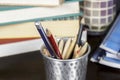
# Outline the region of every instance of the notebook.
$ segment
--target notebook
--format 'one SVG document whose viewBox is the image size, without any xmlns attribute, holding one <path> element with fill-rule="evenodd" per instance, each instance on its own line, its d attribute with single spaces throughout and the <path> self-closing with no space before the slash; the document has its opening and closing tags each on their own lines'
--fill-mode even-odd
<svg viewBox="0 0 120 80">
<path fill-rule="evenodd" d="M 119 54 L 120 48 L 120 36 L 119 38 L 120 34 L 120 30 L 119 32 L 120 28 L 120 15 L 118 15 L 118 16 L 110 30 L 107 34 L 105 38 L 101 44 L 100 47 L 101 48 L 105 50 L 114 54 Z"/>
</svg>

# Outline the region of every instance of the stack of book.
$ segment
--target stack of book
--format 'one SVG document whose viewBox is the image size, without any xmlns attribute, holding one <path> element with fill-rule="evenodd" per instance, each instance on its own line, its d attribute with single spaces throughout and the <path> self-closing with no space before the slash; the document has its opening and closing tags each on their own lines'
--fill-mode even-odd
<svg viewBox="0 0 120 80">
<path fill-rule="evenodd" d="M 100 45 L 98 50 L 96 50 L 95 54 L 92 56 L 91 61 L 100 63 L 101 64 L 115 68 L 116 68 L 120 69 L 120 39 L 119 34 L 120 36 L 120 30 L 119 32 L 120 28 L 120 14 L 119 14 L 113 25 L 106 36 L 105 37 L 105 38 L 101 44 Z"/>
<path fill-rule="evenodd" d="M 36 1 L 30 0 L 24 0 L 20 1 L 16 0 L 0 0 L 0 57 L 8 56 L 17 54 L 22 53 L 39 50 L 42 43 L 41 37 L 37 31 L 34 23 L 36 21 L 40 21 L 44 28 L 48 28 L 49 29 L 54 33 L 56 37 L 71 37 L 76 36 L 79 28 L 79 17 L 83 15 L 83 14 L 79 9 L 79 2 L 83 0 L 80 0 L 40 0 L 34 0 Z"/>
</svg>

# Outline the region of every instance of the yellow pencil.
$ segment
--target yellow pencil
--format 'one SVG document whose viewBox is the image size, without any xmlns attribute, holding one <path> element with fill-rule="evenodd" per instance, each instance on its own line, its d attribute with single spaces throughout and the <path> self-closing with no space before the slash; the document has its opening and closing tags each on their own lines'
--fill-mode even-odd
<svg viewBox="0 0 120 80">
<path fill-rule="evenodd" d="M 50 57 L 50 55 L 49 51 L 45 48 L 43 48 L 42 53 L 47 56 Z"/>
<path fill-rule="evenodd" d="M 63 51 L 62 58 L 65 59 L 65 57 L 70 46 L 72 39 L 70 37 L 65 44 Z"/>
<path fill-rule="evenodd" d="M 80 52 L 81 48 L 82 47 L 77 45 L 79 44 L 76 44 L 74 50 L 73 57 L 71 58 L 75 58 L 78 53 Z"/>
<path fill-rule="evenodd" d="M 65 40 L 61 39 L 60 40 L 58 44 L 58 47 L 60 51 L 61 55 L 63 53 L 64 41 Z"/>
<path fill-rule="evenodd" d="M 77 54 L 76 54 L 74 58 L 76 58 L 80 57 L 84 54 L 85 54 L 86 51 L 88 46 L 88 43 L 87 42 L 85 43 L 84 44 L 81 48 L 80 52 Z"/>
<path fill-rule="evenodd" d="M 77 39 L 77 36 L 74 38 L 73 39 L 68 50 L 66 56 L 65 54 L 65 59 L 68 59 L 72 53 L 73 50 Z"/>
</svg>

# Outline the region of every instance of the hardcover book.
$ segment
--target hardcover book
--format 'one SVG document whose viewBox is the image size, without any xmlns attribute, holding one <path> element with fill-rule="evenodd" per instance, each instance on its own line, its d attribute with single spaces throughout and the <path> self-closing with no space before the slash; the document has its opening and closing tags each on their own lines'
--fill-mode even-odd
<svg viewBox="0 0 120 80">
<path fill-rule="evenodd" d="M 28 52 L 39 50 L 41 45 L 43 44 L 43 42 L 40 35 L 39 34 L 35 26 L 35 23 L 33 22 L 29 22 L 27 23 L 15 24 L 4 26 L 0 26 L 0 57 L 8 56 Z M 47 21 L 41 22 L 42 25 L 44 29 L 48 28 L 54 35 L 54 36 L 59 38 L 66 37 L 75 37 L 77 34 L 79 27 L 79 20 L 63 20 L 59 21 Z"/>
<path fill-rule="evenodd" d="M 105 50 L 114 54 L 119 54 L 120 48 L 120 39 L 119 34 L 120 36 L 120 30 L 119 32 L 120 28 L 120 14 L 115 21 L 113 25 L 110 30 L 101 44 L 100 47 L 101 48 Z"/>
<path fill-rule="evenodd" d="M 77 17 L 82 15 L 82 12 L 79 11 L 79 2 L 77 1 L 73 2 L 65 3 L 64 4 L 57 7 L 29 7 L 31 6 L 27 7 L 21 7 L 23 8 L 15 7 L 13 10 L 13 7 L 9 8 L 10 7 L 5 8 L 1 7 L 0 10 L 1 8 L 0 15 L 0 25 L 14 24 L 22 22 L 36 21 L 38 20 L 42 21 L 49 20 L 54 20 L 64 18 Z"/>
</svg>

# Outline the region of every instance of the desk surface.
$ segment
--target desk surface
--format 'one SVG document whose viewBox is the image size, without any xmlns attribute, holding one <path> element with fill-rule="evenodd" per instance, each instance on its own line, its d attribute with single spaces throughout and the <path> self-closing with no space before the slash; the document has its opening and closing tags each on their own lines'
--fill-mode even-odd
<svg viewBox="0 0 120 80">
<path fill-rule="evenodd" d="M 0 59 L 0 80 L 45 80 L 45 74 L 44 67 L 41 56 L 40 55 L 39 51 L 34 51 L 36 52 L 32 52 L 18 55 L 12 56 L 1 58 Z M 109 67 L 98 64 L 93 63 L 89 60 L 88 63 L 87 75 L 86 80 L 120 80 L 120 70 L 111 68 Z M 102 40 L 103 38 L 103 36 L 95 37 L 97 36 L 89 36 L 88 38 L 88 42 L 90 43 L 92 50 L 89 56 L 89 59 L 90 59 L 91 56 L 98 46 Z"/>
</svg>

